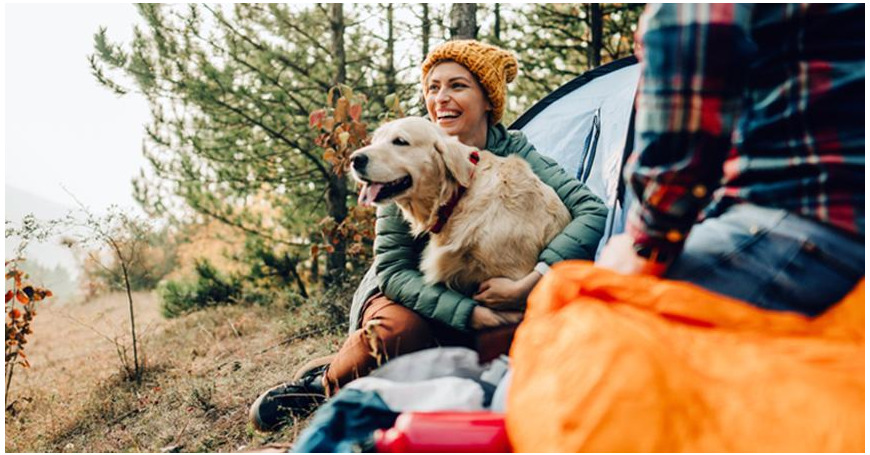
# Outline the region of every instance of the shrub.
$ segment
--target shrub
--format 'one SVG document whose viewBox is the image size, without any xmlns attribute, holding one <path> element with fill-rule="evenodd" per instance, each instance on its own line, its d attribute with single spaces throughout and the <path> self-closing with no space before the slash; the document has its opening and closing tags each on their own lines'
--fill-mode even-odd
<svg viewBox="0 0 870 455">
<path fill-rule="evenodd" d="M 162 314 L 168 318 L 176 317 L 189 312 L 218 305 L 235 303 L 240 300 L 242 292 L 242 279 L 235 275 L 225 276 L 206 260 L 196 262 L 195 270 L 197 277 L 193 282 L 181 281 L 168 281 L 162 284 L 159 289 Z"/>
</svg>

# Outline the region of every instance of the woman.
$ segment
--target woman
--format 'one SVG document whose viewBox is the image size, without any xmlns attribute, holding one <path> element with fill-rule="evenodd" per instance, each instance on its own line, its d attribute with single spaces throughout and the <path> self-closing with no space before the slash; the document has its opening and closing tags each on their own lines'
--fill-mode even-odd
<svg viewBox="0 0 870 455">
<path fill-rule="evenodd" d="M 278 426 L 289 411 L 309 408 L 351 380 L 366 375 L 385 359 L 439 345 L 472 346 L 475 331 L 516 323 L 521 319 L 522 311 L 499 311 L 490 307 L 522 309 L 529 292 L 552 264 L 565 259 L 592 259 L 603 231 L 607 210 L 600 200 L 579 182 L 568 175 L 553 161 L 538 154 L 522 133 L 508 130 L 500 123 L 505 105 L 506 86 L 517 74 L 517 60 L 508 51 L 472 40 L 446 42 L 431 52 L 422 66 L 423 94 L 429 119 L 467 145 L 487 150 L 501 156 L 518 153 L 544 182 L 554 188 L 571 213 L 573 220 L 541 253 L 538 266 L 523 279 L 516 281 L 501 277 L 494 277 L 482 283 L 476 294 L 470 297 L 448 289 L 442 285 L 425 285 L 417 266 L 427 238 L 412 238 L 408 226 L 395 205 L 379 209 L 375 247 L 375 263 L 358 289 L 351 312 L 351 327 L 354 331 L 328 365 L 312 370 L 302 379 L 272 389 L 261 396 L 251 408 L 251 420 L 258 429 L 267 430 Z M 372 334 L 376 336 L 379 351 L 373 356 L 371 345 Z"/>
</svg>

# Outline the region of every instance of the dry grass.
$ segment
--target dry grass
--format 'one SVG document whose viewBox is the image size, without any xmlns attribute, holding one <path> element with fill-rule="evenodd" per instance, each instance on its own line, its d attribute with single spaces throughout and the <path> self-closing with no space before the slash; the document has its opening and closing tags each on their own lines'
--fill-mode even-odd
<svg viewBox="0 0 870 455">
<path fill-rule="evenodd" d="M 125 296 L 116 293 L 79 306 L 43 307 L 36 319 L 29 354 L 33 368 L 17 371 L 10 395 L 14 410 L 6 413 L 6 452 L 107 452 L 140 451 L 225 452 L 261 446 L 273 442 L 292 442 L 302 425 L 292 425 L 276 435 L 256 434 L 247 421 L 247 409 L 261 391 L 288 378 L 305 360 L 335 351 L 344 337 L 341 328 L 281 346 L 281 341 L 311 324 L 310 314 L 293 318 L 286 308 L 246 306 L 221 307 L 195 313 L 173 320 L 160 319 L 157 299 L 151 294 L 136 294 L 137 322 L 147 365 L 141 387 L 123 379 L 114 340 L 128 344 L 129 324 Z"/>
</svg>

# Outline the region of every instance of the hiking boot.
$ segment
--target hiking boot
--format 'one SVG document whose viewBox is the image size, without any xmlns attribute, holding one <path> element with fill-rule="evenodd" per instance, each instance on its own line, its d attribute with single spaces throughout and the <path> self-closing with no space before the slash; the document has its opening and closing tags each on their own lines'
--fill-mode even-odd
<svg viewBox="0 0 870 455">
<path fill-rule="evenodd" d="M 263 432 L 274 431 L 284 424 L 292 417 L 302 418 L 307 416 L 326 400 L 326 392 L 322 381 L 324 373 L 328 365 L 322 365 L 308 371 L 300 378 L 277 386 L 264 392 L 251 406 L 249 414 L 250 420 L 256 429 Z"/>
</svg>

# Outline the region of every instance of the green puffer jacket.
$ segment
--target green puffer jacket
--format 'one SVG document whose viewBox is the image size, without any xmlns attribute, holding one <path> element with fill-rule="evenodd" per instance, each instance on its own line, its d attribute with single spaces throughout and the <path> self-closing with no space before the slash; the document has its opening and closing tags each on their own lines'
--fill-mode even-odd
<svg viewBox="0 0 870 455">
<path fill-rule="evenodd" d="M 460 330 L 468 331 L 472 310 L 477 303 L 469 297 L 449 289 L 443 285 L 425 285 L 419 267 L 422 252 L 428 240 L 427 234 L 417 238 L 412 237 L 408 224 L 395 204 L 378 208 L 374 246 L 376 281 L 379 288 L 389 299 L 402 304 L 427 318 L 434 319 Z M 539 261 L 550 265 L 566 259 L 593 259 L 604 229 L 607 214 L 607 210 L 602 201 L 577 180 L 568 175 L 555 161 L 538 153 L 520 131 L 507 131 L 503 125 L 498 124 L 488 129 L 486 150 L 500 156 L 517 154 L 526 160 L 539 178 L 555 190 L 572 215 L 572 221 L 560 234 L 556 236 L 539 256 Z"/>
</svg>

